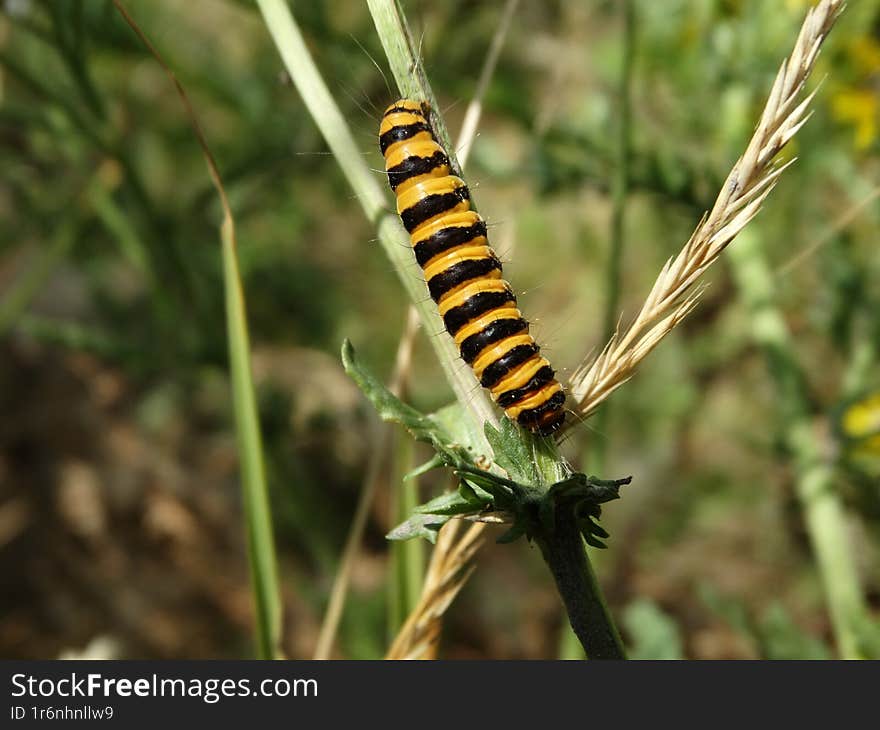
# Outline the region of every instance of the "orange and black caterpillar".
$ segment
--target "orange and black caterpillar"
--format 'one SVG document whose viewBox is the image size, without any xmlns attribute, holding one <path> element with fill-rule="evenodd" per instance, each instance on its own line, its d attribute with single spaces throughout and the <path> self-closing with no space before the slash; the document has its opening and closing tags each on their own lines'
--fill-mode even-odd
<svg viewBox="0 0 880 730">
<path fill-rule="evenodd" d="M 397 210 L 410 236 L 416 259 L 423 270 L 430 294 L 462 356 L 508 417 L 534 433 L 547 436 L 559 429 L 564 421 L 565 395 L 548 361 L 539 354 L 539 348 L 528 331 L 530 326 L 516 306 L 516 298 L 509 284 L 502 279 L 502 265 L 488 243 L 485 222 L 470 207 L 470 193 L 464 181 L 452 174 L 448 156 L 436 139 L 430 123 L 427 104 L 405 99 L 388 106 L 380 124 L 379 139 L 391 188 L 397 197 Z"/>
</svg>

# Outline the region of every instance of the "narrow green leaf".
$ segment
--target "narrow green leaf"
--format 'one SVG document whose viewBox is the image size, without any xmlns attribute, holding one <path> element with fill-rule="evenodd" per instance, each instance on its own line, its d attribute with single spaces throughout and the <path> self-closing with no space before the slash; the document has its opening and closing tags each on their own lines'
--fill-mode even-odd
<svg viewBox="0 0 880 730">
<path fill-rule="evenodd" d="M 403 476 L 403 480 L 404 482 L 415 479 L 432 470 L 444 466 L 444 460 L 439 454 L 435 454 L 428 461 L 414 468 Z"/>
<path fill-rule="evenodd" d="M 221 229 L 223 267 L 232 388 L 238 449 L 241 466 L 243 497 L 252 585 L 256 604 L 256 618 L 258 654 L 263 659 L 279 658 L 280 652 L 281 610 L 271 513 L 267 491 L 260 431 L 250 361 L 250 351 L 244 299 L 240 277 L 231 219 L 226 219 Z"/>
<path fill-rule="evenodd" d="M 476 484 L 469 483 L 466 479 L 462 479 L 459 485 L 459 493 L 467 500 L 476 505 L 483 505 L 492 504 L 494 498 L 491 493 L 483 489 Z"/>
<path fill-rule="evenodd" d="M 280 658 L 281 608 L 270 506 L 267 493 L 260 430 L 250 364 L 250 350 L 244 297 L 237 259 L 234 220 L 219 172 L 201 127 L 184 89 L 171 69 L 118 0 L 114 0 L 115 7 L 162 67 L 175 87 L 200 146 L 223 211 L 223 219 L 220 229 L 227 330 L 229 345 L 231 380 L 238 450 L 241 468 L 243 497 L 252 587 L 256 605 L 257 650 L 260 658 Z"/>
<path fill-rule="evenodd" d="M 447 515 L 423 514 L 416 512 L 407 520 L 393 529 L 385 537 L 390 540 L 408 540 L 421 537 L 428 539 L 431 543 L 435 543 L 439 529 L 451 518 Z"/>
</svg>

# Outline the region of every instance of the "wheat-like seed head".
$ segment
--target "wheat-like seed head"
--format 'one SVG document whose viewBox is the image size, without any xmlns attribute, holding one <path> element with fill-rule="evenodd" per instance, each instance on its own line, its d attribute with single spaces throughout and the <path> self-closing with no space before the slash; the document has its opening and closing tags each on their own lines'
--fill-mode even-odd
<svg viewBox="0 0 880 730">
<path fill-rule="evenodd" d="M 419 602 L 402 627 L 386 655 L 386 659 L 435 659 L 437 652 L 443 615 L 474 570 L 471 560 L 482 545 L 485 523 L 475 523 L 461 535 L 461 520 L 451 520 L 440 529 Z"/>
<path fill-rule="evenodd" d="M 710 212 L 705 215 L 679 254 L 665 264 L 638 315 L 623 335 L 616 333 L 594 360 L 577 370 L 571 379 L 570 390 L 576 414 L 583 417 L 590 414 L 617 388 L 631 378 L 637 366 L 690 311 L 696 304 L 701 292 L 688 292 L 697 280 L 719 256 L 724 249 L 757 213 L 783 171 L 791 162 L 778 166 L 773 163 L 774 158 L 808 119 L 807 109 L 816 91 L 798 103 L 798 97 L 814 65 L 822 44 L 844 7 L 844 0 L 823 0 L 808 12 L 792 53 L 781 65 L 758 125 L 744 153 L 731 170 Z"/>
</svg>

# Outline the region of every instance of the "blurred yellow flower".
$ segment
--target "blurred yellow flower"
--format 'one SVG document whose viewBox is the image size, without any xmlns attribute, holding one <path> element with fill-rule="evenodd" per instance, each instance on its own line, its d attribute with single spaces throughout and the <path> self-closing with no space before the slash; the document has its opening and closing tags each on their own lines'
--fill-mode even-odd
<svg viewBox="0 0 880 730">
<path fill-rule="evenodd" d="M 863 35 L 851 39 L 846 46 L 846 53 L 856 74 L 856 85 L 850 85 L 837 92 L 832 99 L 832 110 L 835 118 L 839 121 L 851 124 L 855 127 L 855 144 L 857 148 L 864 149 L 870 146 L 877 137 L 880 114 L 880 93 L 876 85 L 880 78 L 880 44 L 873 36 Z"/>
<path fill-rule="evenodd" d="M 839 121 L 853 124 L 855 128 L 855 144 L 857 148 L 864 149 L 870 146 L 877 137 L 877 121 L 880 114 L 880 102 L 876 93 L 867 89 L 854 89 L 850 88 L 839 92 L 832 98 L 832 110 L 835 118 Z"/>
<path fill-rule="evenodd" d="M 856 37 L 849 46 L 848 50 L 857 68 L 861 71 L 871 74 L 880 71 L 880 42 L 871 36 L 864 35 Z"/>
<path fill-rule="evenodd" d="M 849 405 L 843 413 L 841 420 L 842 431 L 848 438 L 859 439 L 867 436 L 880 437 L 880 393 L 874 393 Z"/>
</svg>

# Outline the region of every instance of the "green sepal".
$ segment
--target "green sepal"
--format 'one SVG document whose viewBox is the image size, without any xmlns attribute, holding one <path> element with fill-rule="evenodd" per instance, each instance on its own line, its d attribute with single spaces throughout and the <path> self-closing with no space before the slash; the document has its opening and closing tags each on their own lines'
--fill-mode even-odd
<svg viewBox="0 0 880 730">
<path fill-rule="evenodd" d="M 587 530 L 582 530 L 581 533 L 586 543 L 591 546 L 600 549 L 606 549 L 607 547 L 604 543 L 593 537 L 591 533 Z"/>
<path fill-rule="evenodd" d="M 484 431 L 486 438 L 493 450 L 495 463 L 505 470 L 512 479 L 524 484 L 540 484 L 540 477 L 532 455 L 527 448 L 520 429 L 511 420 L 504 418 L 498 430 L 488 422 L 484 424 Z"/>
<path fill-rule="evenodd" d="M 474 504 L 479 505 L 484 509 L 493 504 L 494 498 L 491 493 L 483 489 L 478 484 L 470 483 L 464 477 L 459 484 L 458 490 L 462 497 Z"/>
<path fill-rule="evenodd" d="M 489 472 L 474 468 L 465 467 L 456 469 L 455 473 L 470 484 L 473 488 L 478 488 L 487 493 L 495 500 L 497 508 L 504 509 L 525 491 L 523 486 L 511 480 Z"/>
</svg>

